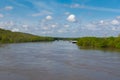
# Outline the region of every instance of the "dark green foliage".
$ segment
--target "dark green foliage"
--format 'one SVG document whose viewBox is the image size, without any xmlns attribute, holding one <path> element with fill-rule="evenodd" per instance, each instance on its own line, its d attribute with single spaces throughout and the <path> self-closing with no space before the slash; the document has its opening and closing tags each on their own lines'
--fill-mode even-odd
<svg viewBox="0 0 120 80">
<path fill-rule="evenodd" d="M 54 39 L 55 38 L 47 37 L 42 37 L 29 34 L 25 33 L 17 32 L 12 32 L 8 30 L 6 30 L 0 29 L 0 43 L 12 43 L 25 42 L 33 42 L 46 41 L 53 41 Z"/>
<path fill-rule="evenodd" d="M 65 40 L 69 41 L 73 40 L 77 40 L 79 38 L 66 38 L 58 37 L 54 37 L 54 40 Z"/>
<path fill-rule="evenodd" d="M 112 37 L 104 38 L 90 37 L 82 37 L 84 38 L 79 38 L 77 44 L 82 47 L 96 48 L 115 48 L 120 49 L 120 37 Z"/>
</svg>

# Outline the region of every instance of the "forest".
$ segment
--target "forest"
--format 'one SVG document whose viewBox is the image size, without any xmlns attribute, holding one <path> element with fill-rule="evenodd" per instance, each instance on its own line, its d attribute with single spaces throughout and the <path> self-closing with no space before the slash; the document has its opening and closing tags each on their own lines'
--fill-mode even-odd
<svg viewBox="0 0 120 80">
<path fill-rule="evenodd" d="M 120 37 L 119 36 L 117 37 L 83 37 L 78 39 L 77 44 L 79 46 L 82 48 L 111 48 L 120 49 Z"/>
<path fill-rule="evenodd" d="M 51 37 L 48 37 L 38 36 L 26 33 L 18 32 L 13 32 L 9 30 L 0 29 L 0 43 L 15 43 L 28 42 L 34 42 L 47 41 L 52 41 L 55 39 Z"/>
</svg>

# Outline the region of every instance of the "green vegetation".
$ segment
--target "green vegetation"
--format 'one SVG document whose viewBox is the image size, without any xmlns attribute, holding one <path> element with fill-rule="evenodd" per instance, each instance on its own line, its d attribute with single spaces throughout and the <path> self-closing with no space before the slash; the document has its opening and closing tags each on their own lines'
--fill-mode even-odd
<svg viewBox="0 0 120 80">
<path fill-rule="evenodd" d="M 90 37 L 82 37 L 84 38 L 79 38 L 77 44 L 79 46 L 83 48 L 114 48 L 112 49 L 116 48 L 114 49 L 120 49 L 120 37 L 110 37 L 104 38 Z"/>
<path fill-rule="evenodd" d="M 18 32 L 12 32 L 8 30 L 0 29 L 0 43 L 14 43 L 27 42 L 33 42 L 46 41 L 53 41 L 54 39 L 55 38 L 49 37 L 43 37 L 30 34 Z"/>
<path fill-rule="evenodd" d="M 12 32 L 9 30 L 0 29 L 0 43 L 14 43 L 29 42 L 34 42 L 47 41 L 62 40 L 77 40 L 77 45 L 84 48 L 107 48 L 120 49 L 120 36 L 116 37 L 108 37 L 104 38 L 106 37 L 101 38 L 95 37 L 91 37 L 75 38 L 65 38 L 53 37 L 55 38 L 51 37 L 48 37 L 38 36 L 26 33 L 16 32 Z"/>
<path fill-rule="evenodd" d="M 73 40 L 77 40 L 79 38 L 64 38 L 60 37 L 62 38 L 58 37 L 54 37 L 55 40 L 65 40 L 69 41 Z"/>
<path fill-rule="evenodd" d="M 28 42 L 34 42 L 47 41 L 61 40 L 77 40 L 77 38 L 67 38 L 53 37 L 48 37 L 38 36 L 26 33 L 17 32 L 13 32 L 9 30 L 0 29 L 0 43 L 15 43 Z"/>
</svg>

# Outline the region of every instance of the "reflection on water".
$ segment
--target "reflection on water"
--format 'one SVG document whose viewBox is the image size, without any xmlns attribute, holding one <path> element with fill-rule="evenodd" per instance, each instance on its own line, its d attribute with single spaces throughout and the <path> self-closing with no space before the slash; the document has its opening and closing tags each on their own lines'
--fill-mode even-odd
<svg viewBox="0 0 120 80">
<path fill-rule="evenodd" d="M 12 44 L 8 44 L 3 46 L 5 47 L 0 47 L 0 80 L 120 80 L 120 53 L 118 52 L 114 52 L 95 50 L 89 50 L 79 49 L 76 45 L 66 41 L 58 41 L 54 42 L 36 43 L 30 43 Z"/>
<path fill-rule="evenodd" d="M 112 53 L 116 52 L 120 53 L 120 49 L 110 48 L 95 48 L 83 47 L 78 46 L 79 49 L 86 50 L 97 50 L 105 52 L 114 52 Z"/>
</svg>

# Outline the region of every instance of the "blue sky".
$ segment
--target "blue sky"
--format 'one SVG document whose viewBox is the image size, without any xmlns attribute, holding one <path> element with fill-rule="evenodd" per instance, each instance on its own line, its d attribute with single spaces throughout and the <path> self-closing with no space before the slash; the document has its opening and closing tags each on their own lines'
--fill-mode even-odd
<svg viewBox="0 0 120 80">
<path fill-rule="evenodd" d="M 117 36 L 120 32 L 120 0 L 0 0 L 0 28 L 11 30 L 14 32 L 18 31 L 28 33 L 34 34 L 36 35 L 62 37 L 72 37 L 91 36 Z"/>
</svg>

